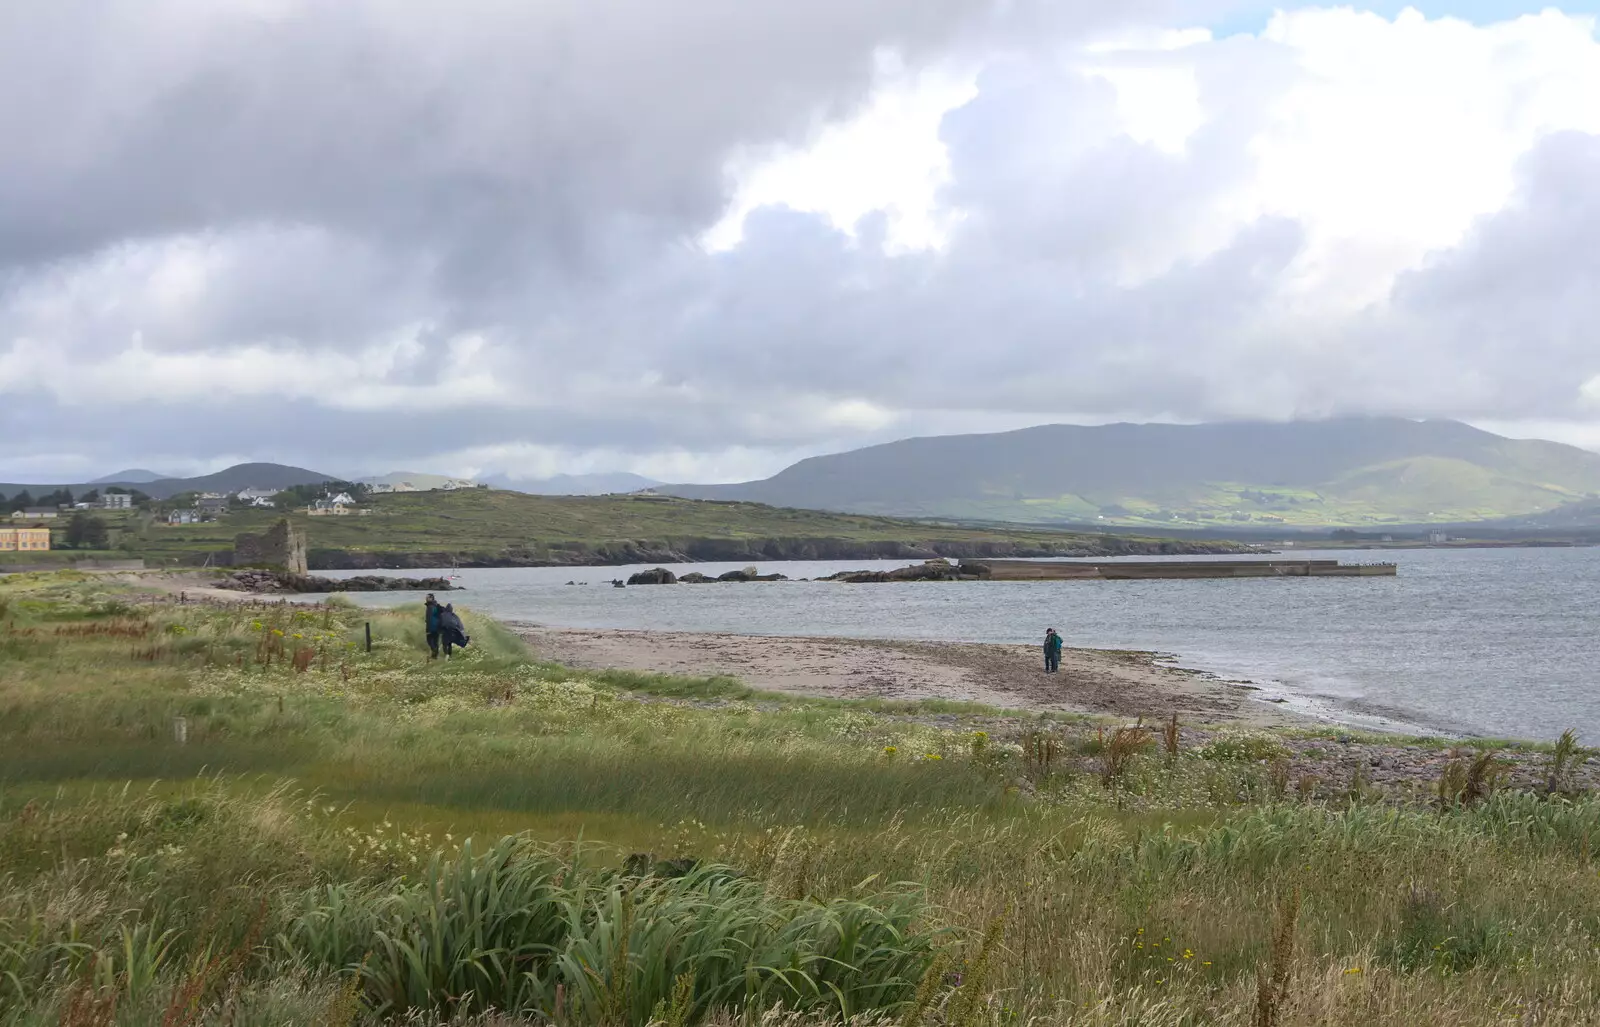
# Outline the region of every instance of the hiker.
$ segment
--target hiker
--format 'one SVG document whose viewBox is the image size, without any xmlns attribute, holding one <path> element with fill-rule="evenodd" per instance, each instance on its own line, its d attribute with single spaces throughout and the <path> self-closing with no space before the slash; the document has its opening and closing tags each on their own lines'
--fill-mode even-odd
<svg viewBox="0 0 1600 1027">
<path fill-rule="evenodd" d="M 430 659 L 438 658 L 439 652 L 441 627 L 440 620 L 443 609 L 437 602 L 434 595 L 430 593 L 426 595 L 424 602 L 425 608 L 425 627 L 426 639 L 430 652 Z"/>
<path fill-rule="evenodd" d="M 1062 648 L 1062 638 L 1052 626 L 1047 631 L 1043 646 L 1046 673 L 1056 673 L 1059 669 Z"/>
<path fill-rule="evenodd" d="M 452 647 L 465 648 L 471 639 L 465 634 L 464 626 L 458 615 L 454 612 L 452 604 L 446 604 L 439 614 L 440 636 L 446 658 L 452 656 Z"/>
</svg>

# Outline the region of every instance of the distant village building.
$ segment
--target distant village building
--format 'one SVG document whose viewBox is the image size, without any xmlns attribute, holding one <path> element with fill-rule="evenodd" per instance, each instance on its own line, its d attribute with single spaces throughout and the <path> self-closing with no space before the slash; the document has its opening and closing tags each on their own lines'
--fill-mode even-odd
<svg viewBox="0 0 1600 1027">
<path fill-rule="evenodd" d="M 1432 544 L 1442 544 L 1449 541 L 1447 533 L 1442 531 L 1431 531 L 1428 535 L 1428 541 Z"/>
<path fill-rule="evenodd" d="M 9 552 L 26 551 L 30 552 L 47 551 L 51 549 L 51 534 L 49 528 L 0 526 L 0 552 Z"/>
<path fill-rule="evenodd" d="M 60 510 L 56 507 L 41 507 L 35 506 L 26 508 L 12 513 L 12 519 L 28 520 L 51 519 L 58 517 Z"/>
<path fill-rule="evenodd" d="M 101 505 L 103 509 L 116 510 L 131 509 L 134 500 L 130 493 L 107 493 L 101 495 Z"/>
<path fill-rule="evenodd" d="M 306 509 L 309 516 L 342 516 L 354 513 L 367 513 L 363 510 L 359 511 L 355 509 L 356 505 L 355 500 L 347 493 L 341 492 L 315 501 Z"/>
<path fill-rule="evenodd" d="M 229 498 L 218 496 L 204 496 L 196 502 L 196 510 L 204 517 L 216 517 L 226 513 L 229 508 Z"/>
<path fill-rule="evenodd" d="M 282 490 L 274 489 L 263 489 L 247 488 L 236 493 L 235 498 L 241 502 L 253 506 L 272 506 L 271 500 Z"/>
<path fill-rule="evenodd" d="M 201 522 L 200 511 L 194 509 L 173 510 L 168 516 L 168 525 L 187 525 Z"/>
<path fill-rule="evenodd" d="M 434 491 L 450 491 L 480 487 L 471 479 L 451 478 L 438 478 L 430 476 L 427 480 L 415 481 L 409 480 L 378 482 L 372 482 L 368 484 L 369 491 L 374 494 L 404 493 Z"/>
</svg>

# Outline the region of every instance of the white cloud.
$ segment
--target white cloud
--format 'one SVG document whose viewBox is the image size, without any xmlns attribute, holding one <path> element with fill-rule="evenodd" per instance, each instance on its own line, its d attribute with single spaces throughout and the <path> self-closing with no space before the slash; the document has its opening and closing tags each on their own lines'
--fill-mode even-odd
<svg viewBox="0 0 1600 1027">
<path fill-rule="evenodd" d="M 859 219 L 878 210 L 888 214 L 887 244 L 891 250 L 938 247 L 955 212 L 937 210 L 937 193 L 948 179 L 948 163 L 937 133 L 942 116 L 975 95 L 974 71 L 941 66 L 912 71 L 893 52 L 879 52 L 874 91 L 863 112 L 848 122 L 825 126 L 807 147 L 780 147 L 777 153 L 743 154 L 730 163 L 728 172 L 739 184 L 727 213 L 704 236 L 704 244 L 713 251 L 732 250 L 743 238 L 743 221 L 753 209 L 772 204 L 825 215 L 836 228 L 852 233 Z"/>
</svg>

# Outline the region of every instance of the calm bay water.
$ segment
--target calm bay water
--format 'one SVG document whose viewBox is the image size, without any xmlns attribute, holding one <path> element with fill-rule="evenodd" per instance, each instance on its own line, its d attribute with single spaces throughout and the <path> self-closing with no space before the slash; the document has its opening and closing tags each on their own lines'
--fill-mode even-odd
<svg viewBox="0 0 1600 1027">
<path fill-rule="evenodd" d="M 1180 664 L 1251 682 L 1302 709 L 1351 724 L 1405 727 L 1453 733 L 1550 739 L 1571 726 L 1590 743 L 1600 743 L 1600 549 L 1498 549 L 1293 554 L 1398 562 L 1396 578 L 843 584 L 795 582 L 613 588 L 608 582 L 642 568 L 467 569 L 455 572 L 468 591 L 452 599 L 499 618 L 574 627 L 1033 643 L 1052 625 L 1074 646 L 1152 650 L 1172 654 Z M 904 562 L 766 563 L 760 569 L 800 579 L 858 567 L 901 567 Z M 351 595 L 362 603 L 416 602 L 415 594 Z M 673 569 L 716 574 L 742 565 L 698 564 Z"/>
</svg>

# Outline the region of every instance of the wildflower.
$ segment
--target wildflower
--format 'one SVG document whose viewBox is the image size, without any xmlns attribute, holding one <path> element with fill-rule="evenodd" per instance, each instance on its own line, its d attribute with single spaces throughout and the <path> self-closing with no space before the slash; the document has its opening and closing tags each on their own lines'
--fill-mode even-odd
<svg viewBox="0 0 1600 1027">
<path fill-rule="evenodd" d="M 1213 965 L 1212 961 L 1203 961 L 1201 964 L 1202 966 L 1209 967 Z"/>
<path fill-rule="evenodd" d="M 942 755 L 935 753 L 927 753 L 924 758 L 928 760 L 942 760 Z"/>
<path fill-rule="evenodd" d="M 1186 960 L 1190 960 L 1193 958 L 1194 954 L 1191 949 L 1185 948 L 1182 954 L 1182 958 Z"/>
<path fill-rule="evenodd" d="M 1350 975 L 1359 974 L 1363 972 L 1361 967 L 1352 967 L 1344 970 L 1343 973 L 1346 975 Z"/>
</svg>

